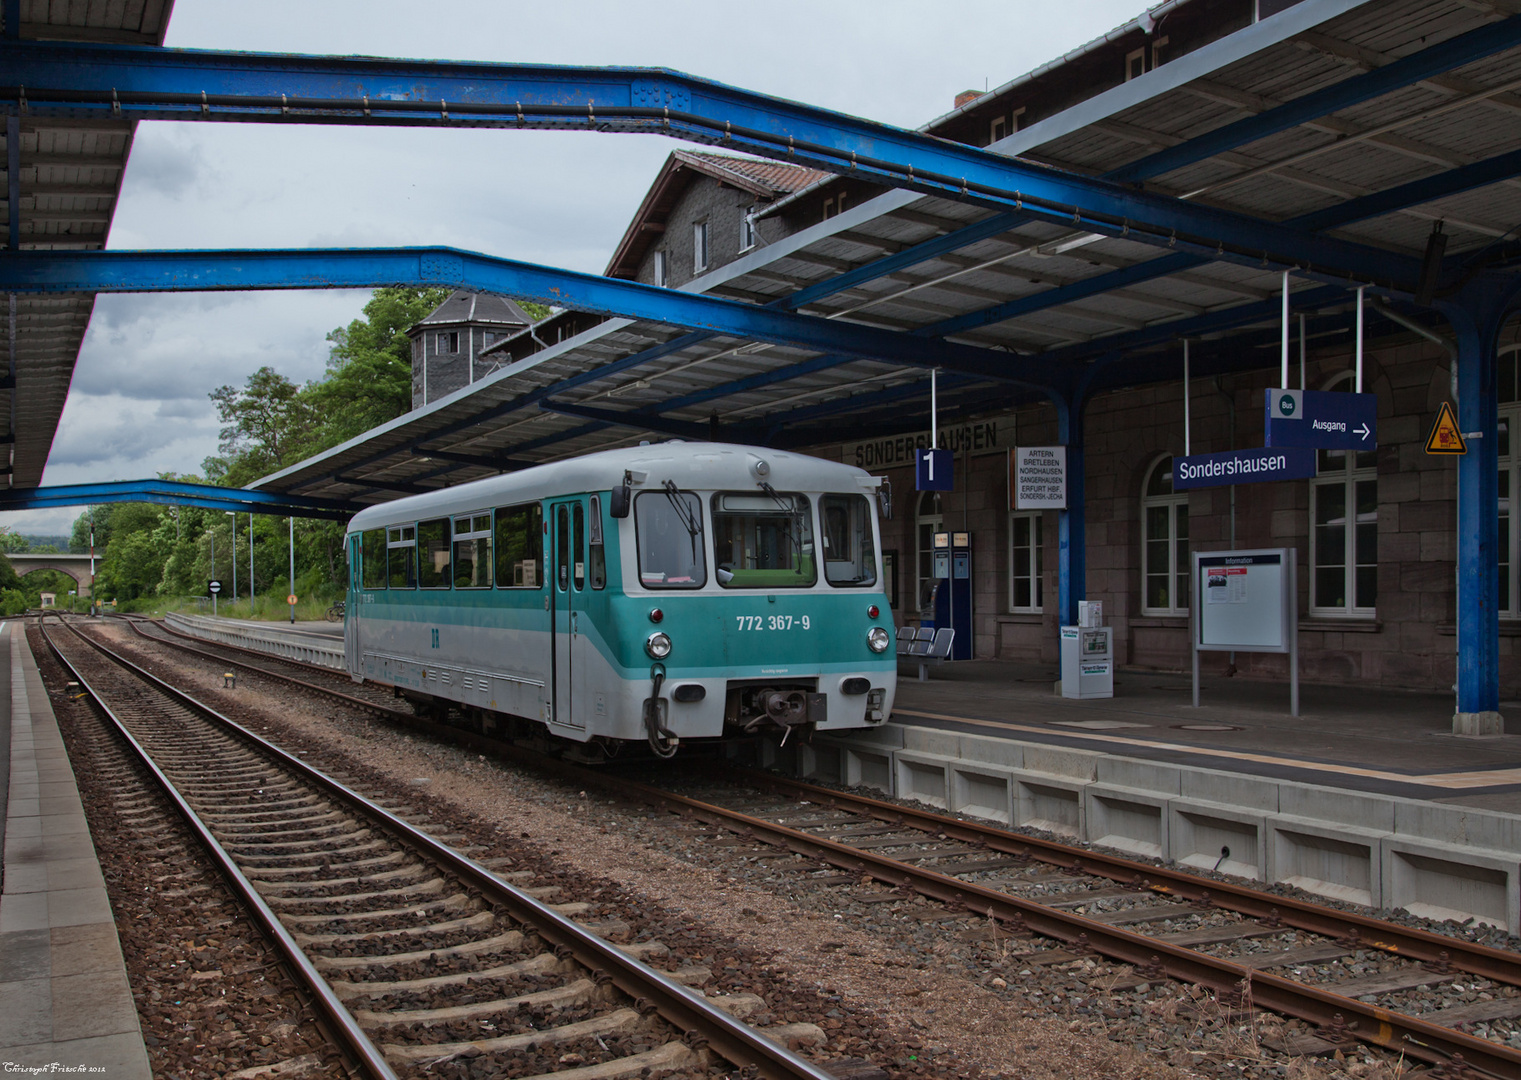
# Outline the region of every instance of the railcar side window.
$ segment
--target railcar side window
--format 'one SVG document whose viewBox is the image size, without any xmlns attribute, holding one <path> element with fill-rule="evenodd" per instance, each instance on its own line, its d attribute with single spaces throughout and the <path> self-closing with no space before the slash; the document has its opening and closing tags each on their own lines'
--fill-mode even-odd
<svg viewBox="0 0 1521 1080">
<path fill-rule="evenodd" d="M 591 587 L 595 590 L 603 590 L 606 584 L 606 569 L 601 512 L 601 500 L 599 495 L 591 495 L 590 500 L 589 525 L 589 548 L 588 559 Z"/>
<path fill-rule="evenodd" d="M 574 535 L 572 556 L 574 561 L 573 576 L 575 591 L 584 591 L 586 577 L 585 548 L 585 520 L 584 507 L 577 503 L 573 508 L 573 525 Z"/>
<path fill-rule="evenodd" d="M 361 546 L 362 581 L 364 590 L 386 589 L 386 580 L 385 529 L 366 530 L 362 533 Z"/>
<path fill-rule="evenodd" d="M 865 496 L 854 494 L 823 495 L 820 500 L 824 547 L 825 578 L 829 584 L 839 587 L 862 587 L 875 585 L 877 580 L 877 555 L 873 533 L 871 504 Z"/>
<path fill-rule="evenodd" d="M 701 531 L 701 504 L 696 496 L 687 492 L 668 494 L 664 491 L 647 491 L 637 494 L 634 507 L 641 583 L 648 588 L 666 588 L 687 589 L 700 588 L 706 582 L 705 544 Z M 695 536 L 689 523 L 697 527 Z"/>
<path fill-rule="evenodd" d="M 390 589 L 412 589 L 417 587 L 416 525 L 389 527 L 387 531 L 387 555 Z"/>
<path fill-rule="evenodd" d="M 543 535 L 542 507 L 537 503 L 523 506 L 497 509 L 495 513 L 495 539 L 496 581 L 499 588 L 538 588 L 542 585 Z"/>
<path fill-rule="evenodd" d="M 419 582 L 422 588 L 446 589 L 450 587 L 450 522 L 448 518 L 420 522 L 417 527 L 419 565 L 418 570 Z"/>
<path fill-rule="evenodd" d="M 733 589 L 801 588 L 815 585 L 817 578 L 810 502 L 806 496 L 793 493 L 762 494 L 758 493 L 719 493 L 712 497 L 716 575 L 721 586 Z"/>
<path fill-rule="evenodd" d="M 492 584 L 492 543 L 491 514 L 485 513 L 454 518 L 453 580 L 455 588 L 489 588 Z"/>
</svg>

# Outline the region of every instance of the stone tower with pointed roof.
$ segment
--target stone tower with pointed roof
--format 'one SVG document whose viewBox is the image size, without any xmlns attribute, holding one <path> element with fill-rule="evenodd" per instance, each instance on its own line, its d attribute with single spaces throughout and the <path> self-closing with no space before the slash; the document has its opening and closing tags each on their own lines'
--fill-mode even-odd
<svg viewBox="0 0 1521 1080">
<path fill-rule="evenodd" d="M 533 322 L 532 318 L 510 298 L 490 293 L 455 290 L 443 303 L 406 331 L 411 342 L 413 379 L 412 408 L 416 409 L 469 385 L 498 367 L 501 360 L 481 359 L 480 353 L 487 347 L 522 330 Z"/>
</svg>

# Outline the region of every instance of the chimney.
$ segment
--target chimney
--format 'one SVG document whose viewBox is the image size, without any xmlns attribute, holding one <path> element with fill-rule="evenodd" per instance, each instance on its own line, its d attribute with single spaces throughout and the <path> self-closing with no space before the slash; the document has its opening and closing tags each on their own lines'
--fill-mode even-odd
<svg viewBox="0 0 1521 1080">
<path fill-rule="evenodd" d="M 958 109 L 970 102 L 982 96 L 983 92 L 972 90 L 965 90 L 956 95 L 954 102 L 954 108 Z"/>
</svg>

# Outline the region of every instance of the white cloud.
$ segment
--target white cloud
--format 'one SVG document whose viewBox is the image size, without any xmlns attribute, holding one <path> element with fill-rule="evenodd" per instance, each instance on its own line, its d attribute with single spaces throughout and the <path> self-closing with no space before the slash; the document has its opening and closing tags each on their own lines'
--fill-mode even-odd
<svg viewBox="0 0 1521 1080">
<path fill-rule="evenodd" d="M 1139 12 L 1144 0 L 1101 0 L 1061 5 L 1022 0 L 970 0 L 944 10 L 902 0 L 780 0 L 763 9 L 726 0 L 671 0 L 658 10 L 615 0 L 571 0 L 539 6 L 463 0 L 442 8 L 395 0 L 264 0 L 257 4 L 178 0 L 167 37 L 169 46 L 562 64 L 666 66 L 718 81 L 911 128 L 949 110 L 956 92 L 1004 82 L 1101 34 Z M 445 245 L 582 271 L 600 273 L 673 141 L 659 137 L 586 133 L 142 123 L 138 129 L 110 239 L 113 249 Z M 192 473 L 216 448 L 218 424 L 206 394 L 267 364 L 299 382 L 320 376 L 327 355 L 326 332 L 359 316 L 367 294 L 352 292 L 100 296 L 43 483 L 50 484 L 146 477 L 165 469 Z M 34 532 L 55 532 L 78 510 L 0 514 L 0 522 Z"/>
</svg>

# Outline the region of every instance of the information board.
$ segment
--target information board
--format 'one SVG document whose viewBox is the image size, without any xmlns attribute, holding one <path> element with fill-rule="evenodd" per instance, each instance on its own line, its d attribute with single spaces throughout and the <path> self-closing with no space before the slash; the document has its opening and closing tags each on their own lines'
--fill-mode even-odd
<svg viewBox="0 0 1521 1080">
<path fill-rule="evenodd" d="M 1199 608 L 1198 645 L 1202 650 L 1284 651 L 1287 646 L 1283 589 L 1285 560 L 1281 551 L 1266 552 L 1195 553 L 1195 577 Z"/>
<path fill-rule="evenodd" d="M 1066 459 L 1065 446 L 1019 447 L 1012 450 L 1012 464 L 1013 510 L 1041 509 L 1065 509 L 1067 505 Z"/>
<path fill-rule="evenodd" d="M 1194 679 L 1194 705 L 1199 705 L 1199 651 L 1289 653 L 1292 715 L 1298 715 L 1297 602 L 1297 555 L 1293 548 L 1217 552 L 1192 552 L 1191 629 Z"/>
</svg>

